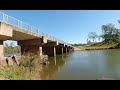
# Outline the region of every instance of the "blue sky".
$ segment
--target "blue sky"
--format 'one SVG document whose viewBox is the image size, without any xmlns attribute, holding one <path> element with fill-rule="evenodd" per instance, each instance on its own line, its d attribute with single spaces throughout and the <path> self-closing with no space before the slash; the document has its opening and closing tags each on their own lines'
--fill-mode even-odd
<svg viewBox="0 0 120 90">
<path fill-rule="evenodd" d="M 33 26 L 40 28 L 40 30 L 44 32 L 49 34 L 50 35 L 54 36 L 68 43 L 86 43 L 86 39 L 87 39 L 89 31 L 90 32 L 96 32 L 98 35 L 101 34 L 101 25 L 109 23 L 113 23 L 114 24 L 118 27 L 120 26 L 117 22 L 120 18 L 120 10 L 0 10 L 2 12 L 19 19 L 27 23 L 28 23 Z"/>
</svg>

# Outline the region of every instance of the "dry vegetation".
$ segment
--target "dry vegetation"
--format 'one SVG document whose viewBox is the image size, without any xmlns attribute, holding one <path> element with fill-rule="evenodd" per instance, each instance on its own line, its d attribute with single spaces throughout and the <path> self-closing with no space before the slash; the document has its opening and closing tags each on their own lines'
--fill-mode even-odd
<svg viewBox="0 0 120 90">
<path fill-rule="evenodd" d="M 18 64 L 14 65 L 10 66 L 10 65 L 0 67 L 0 77 L 1 77 L 0 79 L 3 80 L 3 79 L 8 80 L 37 80 L 35 79 L 39 80 L 38 79 L 40 80 L 41 78 L 39 73 L 42 69 L 42 65 L 41 62 L 42 60 L 36 55 L 32 54 L 28 54 L 28 55 L 22 58 L 20 65 L 16 65 Z"/>
</svg>

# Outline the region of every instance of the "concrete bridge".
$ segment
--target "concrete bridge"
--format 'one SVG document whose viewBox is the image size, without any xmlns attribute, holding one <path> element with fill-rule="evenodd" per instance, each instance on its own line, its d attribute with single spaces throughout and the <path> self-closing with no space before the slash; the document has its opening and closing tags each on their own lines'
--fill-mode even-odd
<svg viewBox="0 0 120 90">
<path fill-rule="evenodd" d="M 3 41 L 8 40 L 13 40 L 17 41 L 18 45 L 21 46 L 21 54 L 23 55 L 25 53 L 29 53 L 27 52 L 33 53 L 41 55 L 39 56 L 43 55 L 43 53 L 49 56 L 56 56 L 56 54 L 61 54 L 66 53 L 73 50 L 73 46 L 72 46 L 69 44 L 61 40 L 57 39 L 54 37 L 49 35 L 39 31 L 41 30 L 37 28 L 23 22 L 17 19 L 7 15 L 1 12 L 0 13 L 0 56 L 3 56 L 4 54 L 4 50 Z"/>
</svg>

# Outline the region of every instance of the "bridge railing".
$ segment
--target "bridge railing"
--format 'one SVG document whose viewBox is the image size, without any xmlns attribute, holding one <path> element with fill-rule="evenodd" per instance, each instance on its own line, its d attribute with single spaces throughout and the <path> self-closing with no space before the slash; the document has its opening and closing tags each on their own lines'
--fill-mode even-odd
<svg viewBox="0 0 120 90">
<path fill-rule="evenodd" d="M 22 21 L 8 15 L 1 12 L 0 13 L 0 21 L 5 23 L 8 24 L 9 24 L 16 27 L 20 28 L 24 30 L 29 31 L 38 35 L 45 36 L 53 40 L 54 41 L 58 41 L 62 43 L 65 43 L 66 45 L 70 45 L 69 44 L 52 36 L 42 32 L 39 28 L 34 27 L 26 23 L 22 22 Z"/>
</svg>

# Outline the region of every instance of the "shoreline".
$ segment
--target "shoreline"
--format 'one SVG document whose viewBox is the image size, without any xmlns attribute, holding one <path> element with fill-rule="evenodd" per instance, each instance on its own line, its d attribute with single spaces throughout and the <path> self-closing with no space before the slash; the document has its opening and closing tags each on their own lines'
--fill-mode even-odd
<svg viewBox="0 0 120 90">
<path fill-rule="evenodd" d="M 78 49 L 74 51 L 81 51 L 94 50 L 102 50 L 115 49 L 120 49 L 120 48 L 110 47 L 94 47 L 90 46 L 92 47 L 83 47 L 81 48 L 77 47 Z"/>
</svg>

